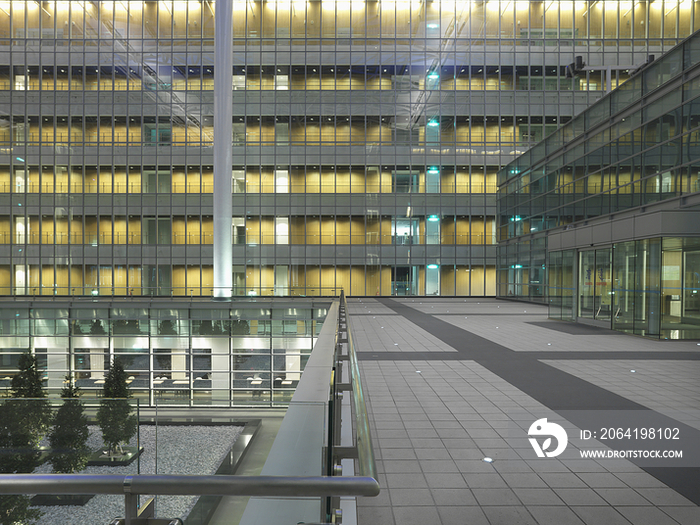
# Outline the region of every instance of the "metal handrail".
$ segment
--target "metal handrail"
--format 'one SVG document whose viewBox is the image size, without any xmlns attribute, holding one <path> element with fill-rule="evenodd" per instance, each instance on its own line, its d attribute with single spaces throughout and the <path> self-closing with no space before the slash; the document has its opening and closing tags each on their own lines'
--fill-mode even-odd
<svg viewBox="0 0 700 525">
<path fill-rule="evenodd" d="M 377 480 L 376 463 L 372 446 L 366 406 L 362 387 L 358 361 L 352 338 L 350 321 L 347 309 L 347 303 L 344 293 L 341 293 L 341 302 L 344 308 L 345 314 L 347 341 L 348 354 L 351 370 L 352 390 L 355 409 L 356 437 L 356 447 L 358 455 L 358 469 L 360 476 L 367 476 Z"/>
<path fill-rule="evenodd" d="M 100 494 L 167 495 L 272 496 L 301 497 L 347 496 L 376 496 L 379 492 L 379 487 L 375 479 L 364 477 L 340 477 L 256 476 L 216 475 L 202 476 L 174 475 L 100 475 L 78 474 L 3 474 L 0 478 L 0 494 Z"/>
</svg>

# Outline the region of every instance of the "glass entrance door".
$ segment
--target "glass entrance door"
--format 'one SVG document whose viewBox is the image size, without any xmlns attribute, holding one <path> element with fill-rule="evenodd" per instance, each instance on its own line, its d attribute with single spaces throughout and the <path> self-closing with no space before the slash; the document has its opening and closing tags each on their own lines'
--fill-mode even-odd
<svg viewBox="0 0 700 525">
<path fill-rule="evenodd" d="M 398 266 L 392 268 L 392 294 L 397 296 L 408 295 L 416 295 L 418 288 L 418 266 Z"/>
<path fill-rule="evenodd" d="M 611 248 L 580 252 L 579 277 L 579 317 L 584 318 L 610 321 L 612 311 L 611 268 Z"/>
</svg>

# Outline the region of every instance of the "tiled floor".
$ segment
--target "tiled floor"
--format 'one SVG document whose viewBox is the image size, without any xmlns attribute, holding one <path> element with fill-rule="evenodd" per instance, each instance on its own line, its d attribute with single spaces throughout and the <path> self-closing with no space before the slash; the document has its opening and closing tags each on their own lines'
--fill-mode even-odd
<svg viewBox="0 0 700 525">
<path fill-rule="evenodd" d="M 560 408 L 586 408 L 586 400 L 624 407 L 651 408 L 690 426 L 682 429 L 694 432 L 700 418 L 700 346 L 695 342 L 662 342 L 592 330 L 592 335 L 573 335 L 548 327 L 545 307 L 491 300 L 407 299 L 357 299 L 348 301 L 351 328 L 360 359 L 382 489 L 381 496 L 359 500 L 359 524 L 568 525 L 700 525 L 700 469 L 690 466 L 673 479 L 677 490 L 668 487 L 653 468 L 644 469 L 625 459 L 581 459 L 580 449 L 604 447 L 596 440 L 580 440 L 576 424 L 562 417 Z M 528 428 L 541 417 L 559 423 L 566 429 L 570 440 L 567 449 L 558 457 L 538 458 L 528 439 Z M 605 351 L 628 352 L 628 359 L 608 359 Z M 546 386 L 550 379 L 561 391 L 561 400 Z"/>
</svg>

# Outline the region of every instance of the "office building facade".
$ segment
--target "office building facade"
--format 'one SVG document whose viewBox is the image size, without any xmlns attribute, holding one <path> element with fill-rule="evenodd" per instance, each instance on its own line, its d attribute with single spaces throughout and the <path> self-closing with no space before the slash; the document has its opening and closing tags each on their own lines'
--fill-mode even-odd
<svg viewBox="0 0 700 525">
<path fill-rule="evenodd" d="M 536 1 L 237 1 L 233 2 L 233 100 L 232 190 L 233 295 L 324 295 L 344 289 L 348 295 L 496 295 L 496 171 L 630 76 L 627 69 L 671 48 L 700 25 L 698 2 Z M 0 53 L 9 59 L 0 65 L 0 291 L 3 295 L 210 296 L 213 283 L 213 155 L 214 1 L 19 1 L 0 1 Z M 570 79 L 565 71 L 576 55 L 584 57 L 585 69 Z"/>
<path fill-rule="evenodd" d="M 499 235 L 499 296 L 549 303 L 551 317 L 579 321 L 644 336 L 671 339 L 697 338 L 700 334 L 700 218 L 700 34 L 695 34 L 659 59 L 642 68 L 624 84 L 499 172 Z"/>
</svg>

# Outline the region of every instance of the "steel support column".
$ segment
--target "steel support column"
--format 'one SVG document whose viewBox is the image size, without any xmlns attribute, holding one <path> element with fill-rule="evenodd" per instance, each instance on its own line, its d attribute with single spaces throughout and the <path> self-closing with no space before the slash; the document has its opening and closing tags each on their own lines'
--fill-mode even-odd
<svg viewBox="0 0 700 525">
<path fill-rule="evenodd" d="M 213 298 L 225 300 L 232 296 L 232 65 L 233 57 L 232 34 L 232 0 L 217 0 L 215 5 L 214 114 L 214 135 L 213 154 L 214 160 L 213 209 L 214 218 L 213 239 L 213 275 L 214 283 Z"/>
</svg>

